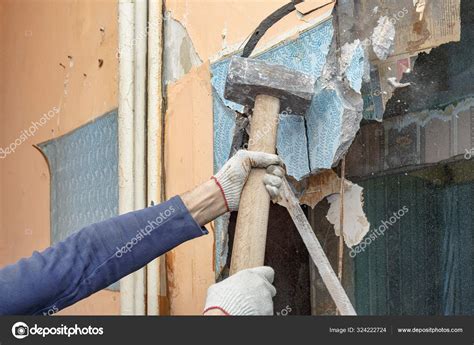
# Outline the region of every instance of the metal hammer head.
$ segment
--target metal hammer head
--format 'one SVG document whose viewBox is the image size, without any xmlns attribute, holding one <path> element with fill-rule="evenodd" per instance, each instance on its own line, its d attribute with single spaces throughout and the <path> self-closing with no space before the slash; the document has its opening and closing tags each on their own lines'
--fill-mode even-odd
<svg viewBox="0 0 474 345">
<path fill-rule="evenodd" d="M 309 107 L 314 92 L 315 80 L 312 76 L 293 70 L 281 65 L 272 65 L 260 60 L 238 57 L 233 57 L 230 63 L 225 87 L 224 96 L 227 99 L 246 106 L 253 107 L 255 101 L 255 97 L 262 94 L 276 97 L 280 99 L 280 109 L 284 110 L 288 109 L 289 114 L 304 115 Z"/>
</svg>

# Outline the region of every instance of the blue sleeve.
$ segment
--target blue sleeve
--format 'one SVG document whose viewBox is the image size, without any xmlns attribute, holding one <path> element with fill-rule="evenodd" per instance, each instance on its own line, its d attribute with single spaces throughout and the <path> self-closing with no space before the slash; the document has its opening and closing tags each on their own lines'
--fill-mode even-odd
<svg viewBox="0 0 474 345">
<path fill-rule="evenodd" d="M 0 270 L 0 315 L 10 315 L 44 314 L 50 311 L 58 311 L 106 287 L 142 267 L 155 258 L 184 242 L 208 233 L 206 229 L 199 226 L 193 218 L 179 197 L 174 197 L 168 201 L 156 206 L 118 216 L 102 222 L 88 226 L 40 253 L 35 251 L 32 256 L 21 260 Z"/>
</svg>

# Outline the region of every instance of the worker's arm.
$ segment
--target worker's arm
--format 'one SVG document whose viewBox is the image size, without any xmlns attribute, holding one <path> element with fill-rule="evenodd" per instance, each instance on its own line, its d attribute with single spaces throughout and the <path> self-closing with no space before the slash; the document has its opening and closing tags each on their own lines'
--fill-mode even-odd
<svg viewBox="0 0 474 345">
<path fill-rule="evenodd" d="M 276 156 L 252 152 L 238 152 L 213 179 L 204 183 L 181 197 L 177 196 L 159 205 L 115 217 L 99 223 L 88 226 L 42 252 L 34 252 L 32 256 L 21 260 L 0 270 L 0 314 L 48 314 L 62 309 L 102 289 L 142 267 L 155 258 L 187 240 L 207 234 L 207 230 L 201 226 L 229 210 L 235 210 L 238 206 L 241 190 L 252 165 L 262 167 L 281 163 Z M 265 179 L 267 187 L 270 191 L 279 185 L 270 173 Z"/>
<path fill-rule="evenodd" d="M 183 242 L 207 233 L 192 217 L 180 197 L 174 197 L 168 201 L 156 206 L 126 214 L 86 227 L 42 252 L 34 252 L 32 256 L 0 270 L 0 314 L 41 314 L 50 314 L 71 305 L 95 292 L 100 290 L 142 267 L 150 261 Z"/>
</svg>

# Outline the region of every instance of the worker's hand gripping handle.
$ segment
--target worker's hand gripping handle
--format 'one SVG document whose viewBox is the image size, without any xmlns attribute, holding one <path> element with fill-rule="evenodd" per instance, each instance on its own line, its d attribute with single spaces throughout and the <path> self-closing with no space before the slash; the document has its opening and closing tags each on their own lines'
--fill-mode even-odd
<svg viewBox="0 0 474 345">
<path fill-rule="evenodd" d="M 270 197 L 262 181 L 266 169 L 260 169 L 254 168 L 250 173 L 247 181 L 242 191 L 237 220 L 231 261 L 230 274 L 234 274 L 241 270 L 261 266 L 264 264 L 264 260 L 270 201 Z M 254 109 L 251 121 L 251 125 L 249 143 L 248 149 L 252 151 L 259 151 L 269 153 L 275 153 L 280 103 L 279 99 L 271 96 L 260 95 L 256 97 Z"/>
</svg>

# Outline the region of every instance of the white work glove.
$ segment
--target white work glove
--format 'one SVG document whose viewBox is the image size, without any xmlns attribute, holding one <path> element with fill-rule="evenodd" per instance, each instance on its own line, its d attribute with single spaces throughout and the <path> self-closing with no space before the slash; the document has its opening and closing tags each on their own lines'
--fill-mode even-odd
<svg viewBox="0 0 474 345">
<path fill-rule="evenodd" d="M 229 211 L 234 211 L 238 210 L 240 199 L 242 189 L 248 177 L 250 171 L 252 167 L 257 168 L 267 168 L 267 172 L 263 178 L 263 182 L 272 199 L 276 201 L 279 197 L 282 180 L 285 173 L 282 167 L 283 163 L 277 155 L 253 151 L 239 150 L 212 178 L 214 179 L 222 191 L 226 201 L 227 207 Z"/>
<path fill-rule="evenodd" d="M 208 290 L 204 313 L 210 310 L 216 309 L 221 311 L 228 315 L 273 315 L 273 302 L 272 298 L 276 295 L 276 288 L 272 285 L 274 277 L 274 270 L 270 267 L 266 266 L 262 266 L 241 271 L 220 282 L 210 286 Z"/>
</svg>

